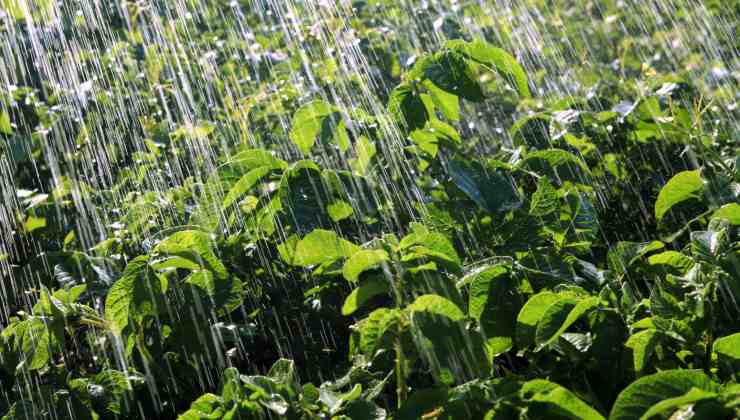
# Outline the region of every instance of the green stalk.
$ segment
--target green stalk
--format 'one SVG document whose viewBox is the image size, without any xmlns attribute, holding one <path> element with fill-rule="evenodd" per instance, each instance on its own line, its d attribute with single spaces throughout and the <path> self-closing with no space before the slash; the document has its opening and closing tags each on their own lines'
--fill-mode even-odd
<svg viewBox="0 0 740 420">
<path fill-rule="evenodd" d="M 401 343 L 401 339 L 400 335 L 396 337 L 394 348 L 396 353 L 395 365 L 397 389 L 397 407 L 400 409 L 407 396 L 407 388 L 404 368 L 405 360 Z"/>
</svg>

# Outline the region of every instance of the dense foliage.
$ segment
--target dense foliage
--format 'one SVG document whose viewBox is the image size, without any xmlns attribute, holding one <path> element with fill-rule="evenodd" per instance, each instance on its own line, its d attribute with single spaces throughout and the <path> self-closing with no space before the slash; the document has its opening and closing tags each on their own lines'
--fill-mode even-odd
<svg viewBox="0 0 740 420">
<path fill-rule="evenodd" d="M 287 33 L 274 33 L 262 8 L 238 1 L 255 32 L 245 39 L 227 1 L 201 1 L 192 21 L 157 22 L 169 5 L 128 2 L 106 14 L 106 25 L 120 40 L 100 58 L 95 47 L 75 58 L 86 63 L 106 63 L 98 87 L 81 94 L 89 106 L 72 110 L 63 89 L 32 79 L 0 96 L 0 157 L 14 178 L 0 184 L 0 196 L 13 195 L 0 210 L 14 231 L 1 230 L 2 318 L 0 341 L 0 411 L 6 419 L 180 418 L 185 419 L 378 419 L 735 418 L 740 416 L 740 152 L 736 105 L 737 73 L 718 76 L 696 50 L 673 58 L 652 53 L 671 33 L 641 33 L 649 23 L 629 16 L 616 2 L 602 1 L 600 7 L 531 1 L 544 9 L 549 32 L 576 41 L 566 56 L 544 49 L 542 62 L 565 60 L 572 69 L 565 88 L 547 85 L 548 68 L 523 54 L 513 57 L 510 23 L 484 12 L 479 4 L 460 5 L 439 21 L 428 7 L 408 14 L 406 1 L 354 1 L 351 17 L 322 15 L 324 26 L 300 24 L 302 50 L 297 51 Z M 31 15 L 19 11 L 16 0 L 1 0 L 3 31 L 19 31 L 51 19 L 67 31 L 88 31 L 93 44 L 107 37 L 81 15 L 40 0 Z M 740 5 L 705 2 L 706 12 L 737 25 Z M 349 24 L 358 43 L 333 40 L 338 56 L 326 55 L 327 38 Z M 188 73 L 193 98 L 179 96 L 182 73 Z M 737 63 L 737 46 L 718 42 L 717 49 Z M 150 44 L 151 28 L 160 28 L 164 44 Z M 461 24 L 467 18 L 482 30 L 472 35 Z M 244 61 L 234 57 L 247 50 L 261 58 Z M 617 15 L 632 38 L 612 26 Z M 213 56 L 193 56 L 221 42 Z M 130 109 L 143 113 L 132 123 Z"/>
</svg>

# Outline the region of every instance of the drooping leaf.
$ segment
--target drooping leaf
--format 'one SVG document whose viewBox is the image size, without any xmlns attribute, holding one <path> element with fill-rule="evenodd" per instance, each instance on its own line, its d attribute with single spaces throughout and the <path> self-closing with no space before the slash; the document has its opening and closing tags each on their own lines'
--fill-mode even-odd
<svg viewBox="0 0 740 420">
<path fill-rule="evenodd" d="M 351 282 L 356 282 L 361 274 L 366 271 L 375 268 L 384 261 L 388 261 L 388 256 L 386 252 L 382 250 L 361 250 L 354 253 L 345 263 L 343 267 L 343 274 L 346 279 Z"/>
<path fill-rule="evenodd" d="M 646 367 L 653 353 L 658 342 L 659 342 L 660 334 L 656 329 L 647 329 L 631 335 L 625 344 L 625 346 L 632 349 L 633 353 L 633 358 L 634 368 L 636 372 L 642 372 Z"/>
<path fill-rule="evenodd" d="M 217 277 L 222 279 L 228 277 L 228 271 L 221 261 L 216 255 L 214 250 L 215 246 L 213 241 L 208 233 L 195 230 L 184 230 L 175 233 L 166 238 L 159 243 L 155 249 L 159 253 L 172 256 L 176 256 L 189 261 L 214 273 Z"/>
<path fill-rule="evenodd" d="M 496 170 L 491 169 L 487 170 L 475 162 L 464 162 L 460 160 L 453 160 L 448 165 L 449 174 L 455 184 L 462 191 L 473 201 L 482 208 L 491 213 L 505 212 L 519 207 L 522 203 L 511 177 Z"/>
<path fill-rule="evenodd" d="M 335 232 L 321 229 L 316 229 L 307 235 L 296 244 L 295 253 L 293 257 L 293 264 L 306 267 L 318 264 L 333 262 L 341 258 L 348 258 L 361 249 L 358 246 L 338 236 Z"/>
<path fill-rule="evenodd" d="M 113 285 L 109 291 L 105 303 L 105 316 L 113 331 L 119 336 L 132 320 L 136 322 L 147 316 L 152 316 L 156 314 L 157 310 L 156 302 L 158 297 L 163 293 L 160 280 L 150 267 L 148 256 L 139 256 L 128 263 L 122 275 Z"/>
<path fill-rule="evenodd" d="M 666 213 L 674 206 L 687 200 L 700 198 L 704 188 L 704 180 L 702 179 L 700 170 L 684 171 L 677 174 L 669 180 L 667 184 L 660 191 L 655 204 L 655 217 L 659 223 Z"/>
<path fill-rule="evenodd" d="M 523 303 L 515 281 L 511 278 L 509 266 L 503 265 L 495 265 L 476 273 L 470 284 L 469 299 L 469 315 L 478 321 L 486 338 L 487 349 L 491 355 L 496 355 L 511 349 L 516 326 L 516 317 Z"/>
<path fill-rule="evenodd" d="M 702 370 L 667 370 L 643 377 L 633 382 L 620 393 L 610 412 L 609 420 L 624 420 L 641 419 L 653 407 L 665 400 L 682 396 L 693 389 L 709 392 L 719 392 L 719 385 L 715 384 Z"/>
<path fill-rule="evenodd" d="M 524 348 L 534 344 L 537 325 L 549 307 L 561 298 L 557 294 L 549 291 L 543 291 L 529 298 L 520 311 L 517 317 L 516 334 L 516 343 L 519 348 Z"/>
<path fill-rule="evenodd" d="M 504 50 L 492 46 L 484 41 L 476 39 L 470 42 L 450 41 L 445 46 L 461 52 L 466 56 L 489 69 L 497 72 L 511 84 L 521 97 L 527 98 L 531 96 L 526 72 L 513 56 Z"/>
<path fill-rule="evenodd" d="M 533 406 L 527 411 L 531 411 L 535 418 L 547 418 L 548 415 L 553 417 L 574 418 L 589 420 L 601 420 L 605 418 L 569 390 L 555 383 L 542 379 L 535 379 L 527 382 L 523 385 L 520 391 L 525 400 Z"/>
<path fill-rule="evenodd" d="M 297 145 L 301 152 L 305 155 L 309 154 L 315 143 L 319 137 L 324 143 L 335 137 L 341 149 L 345 150 L 349 145 L 349 140 L 346 133 L 346 128 L 342 121 L 341 116 L 335 107 L 323 101 L 313 101 L 301 107 L 295 114 L 293 118 L 291 130 L 289 136 L 292 141 Z"/>
<path fill-rule="evenodd" d="M 380 308 L 372 312 L 358 324 L 358 329 L 360 334 L 359 347 L 361 352 L 368 356 L 373 356 L 385 334 L 400 320 L 400 311 L 396 309 Z"/>
<path fill-rule="evenodd" d="M 550 183 L 547 179 L 543 177 L 539 180 L 536 192 L 532 195 L 529 214 L 538 217 L 544 217 L 557 211 L 559 207 L 559 203 L 557 191 Z"/>
<path fill-rule="evenodd" d="M 409 83 L 403 83 L 395 88 L 390 96 L 388 104 L 388 111 L 393 115 L 397 116 L 406 126 L 409 131 L 424 127 L 430 116 L 428 111 L 420 96 Z"/>
<path fill-rule="evenodd" d="M 740 204 L 736 203 L 731 203 L 723 206 L 718 209 L 712 214 L 711 219 L 725 219 L 729 221 L 732 225 L 736 226 L 740 225 Z"/>
<path fill-rule="evenodd" d="M 542 349 L 556 340 L 574 323 L 581 317 L 597 307 L 600 303 L 600 297 L 593 296 L 578 301 L 570 297 L 564 297 L 550 305 L 538 323 L 535 336 L 535 340 L 538 349 Z"/>
<path fill-rule="evenodd" d="M 378 277 L 371 277 L 371 278 L 361 282 L 359 286 L 350 293 L 345 300 L 342 309 L 342 315 L 348 316 L 352 314 L 361 307 L 368 301 L 374 297 L 388 292 L 390 289 L 388 283 L 385 279 Z"/>
<path fill-rule="evenodd" d="M 248 192 L 264 177 L 272 170 L 269 166 L 262 166 L 252 170 L 239 179 L 233 187 L 229 190 L 222 203 L 222 209 L 226 209 Z"/>
</svg>

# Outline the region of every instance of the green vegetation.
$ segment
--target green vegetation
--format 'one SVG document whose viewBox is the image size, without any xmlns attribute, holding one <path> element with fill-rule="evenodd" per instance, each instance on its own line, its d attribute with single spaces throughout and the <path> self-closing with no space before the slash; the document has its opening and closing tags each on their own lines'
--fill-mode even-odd
<svg viewBox="0 0 740 420">
<path fill-rule="evenodd" d="M 711 70 L 739 58 L 731 39 L 713 39 L 721 61 L 707 62 L 698 44 L 668 55 L 653 54 L 693 22 L 689 4 L 677 14 L 674 28 L 662 28 L 654 15 L 634 16 L 617 1 L 601 0 L 599 6 L 530 0 L 522 7 L 545 11 L 543 27 L 554 38 L 574 41 L 565 52 L 547 44 L 536 59 L 518 53 L 514 25 L 476 2 L 458 5 L 442 18 L 413 2 L 379 1 L 283 3 L 310 18 L 276 33 L 276 18 L 255 1 L 182 1 L 195 17 L 182 19 L 182 9 L 162 23 L 171 5 L 124 0 L 98 23 L 89 9 L 81 14 L 41 0 L 24 12 L 24 0 L 0 0 L 2 39 L 28 39 L 36 26 L 54 25 L 91 43 L 70 56 L 100 76 L 89 90 L 71 93 L 37 73 L 23 86 L 0 90 L 0 165 L 13 178 L 0 183 L 0 254 L 2 325 L 0 336 L 0 413 L 3 419 L 488 419 L 598 419 L 739 418 L 740 412 L 740 144 L 738 140 L 737 73 L 717 78 Z M 702 12 L 737 29 L 740 4 L 706 1 Z M 561 76 L 533 63 L 569 70 L 567 91 L 546 82 Z M 357 41 L 340 41 L 348 27 Z M 242 59 L 250 52 L 261 60 Z"/>
</svg>

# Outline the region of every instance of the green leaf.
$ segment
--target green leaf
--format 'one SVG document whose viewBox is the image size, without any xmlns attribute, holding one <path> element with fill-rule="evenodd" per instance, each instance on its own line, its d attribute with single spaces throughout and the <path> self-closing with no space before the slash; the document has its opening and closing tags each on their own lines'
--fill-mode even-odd
<svg viewBox="0 0 740 420">
<path fill-rule="evenodd" d="M 222 203 L 222 209 L 226 209 L 248 192 L 264 177 L 272 171 L 272 168 L 268 166 L 261 166 L 250 171 L 237 181 L 227 194 Z"/>
<path fill-rule="evenodd" d="M 527 74 L 524 69 L 517 61 L 514 57 L 504 50 L 494 47 L 487 43 L 481 40 L 474 40 L 467 43 L 456 41 L 450 41 L 445 46 L 461 52 L 466 56 L 489 69 L 497 72 L 510 83 L 520 96 L 527 98 L 532 96 L 529 89 Z"/>
<path fill-rule="evenodd" d="M 348 403 L 344 408 L 342 412 L 350 419 L 355 420 L 385 420 L 387 417 L 386 411 L 370 401 L 362 400 L 355 400 Z"/>
<path fill-rule="evenodd" d="M 529 214 L 537 217 L 542 217 L 556 212 L 559 208 L 559 201 L 557 191 L 544 176 L 538 182 L 537 191 L 532 195 Z"/>
<path fill-rule="evenodd" d="M 558 294 L 547 291 L 543 291 L 529 298 L 520 311 L 517 317 L 516 334 L 516 343 L 519 348 L 524 348 L 534 344 L 537 326 L 540 320 L 550 306 L 561 298 Z"/>
<path fill-rule="evenodd" d="M 468 196 L 472 201 L 485 210 L 491 213 L 505 212 L 520 207 L 522 203 L 511 177 L 497 169 L 486 169 L 476 162 L 472 161 L 452 160 L 448 165 L 448 172 L 456 186 Z"/>
<path fill-rule="evenodd" d="M 289 134 L 290 139 L 297 145 L 301 152 L 305 155 L 309 154 L 319 136 L 323 142 L 333 138 L 337 141 L 340 147 L 345 151 L 349 144 L 346 132 L 346 128 L 338 111 L 334 106 L 323 101 L 314 101 L 302 106 L 295 114 L 293 118 L 291 130 Z"/>
<path fill-rule="evenodd" d="M 334 222 L 338 222 L 347 218 L 351 216 L 354 210 L 350 204 L 343 200 L 337 200 L 327 205 L 327 211 L 330 217 Z"/>
<path fill-rule="evenodd" d="M 633 358 L 634 368 L 636 372 L 642 372 L 645 368 L 661 336 L 659 332 L 655 329 L 646 329 L 631 335 L 625 344 L 625 346 L 632 349 L 633 353 Z"/>
<path fill-rule="evenodd" d="M 441 89 L 428 80 L 423 83 L 429 92 L 434 104 L 442 113 L 446 118 L 452 121 L 460 121 L 460 102 L 458 96 Z"/>
<path fill-rule="evenodd" d="M 660 191 L 655 204 L 655 217 L 659 223 L 666 213 L 674 206 L 687 200 L 700 198 L 704 188 L 704 181 L 701 177 L 700 169 L 692 171 L 684 171 L 677 174 L 669 180 L 667 184 Z"/>
<path fill-rule="evenodd" d="M 535 336 L 535 340 L 538 350 L 543 348 L 555 341 L 574 323 L 581 317 L 600 305 L 600 298 L 595 296 L 586 298 L 578 301 L 568 296 L 564 296 L 559 300 L 549 306 L 538 323 Z"/>
<path fill-rule="evenodd" d="M 679 252 L 670 250 L 657 254 L 651 255 L 648 259 L 648 264 L 652 266 L 660 266 L 673 268 L 678 272 L 682 274 L 686 273 L 695 264 L 692 258 Z"/>
<path fill-rule="evenodd" d="M 166 255 L 179 257 L 197 264 L 201 267 L 213 272 L 218 278 L 223 279 L 228 277 L 228 271 L 221 261 L 216 255 L 214 251 L 214 242 L 208 233 L 195 230 L 183 230 L 175 233 L 164 239 L 156 246 L 155 251 Z"/>
<path fill-rule="evenodd" d="M 720 388 L 718 384 L 714 383 L 702 370 L 667 370 L 643 377 L 633 382 L 619 394 L 613 406 L 609 416 L 609 420 L 627 420 L 640 419 L 656 405 L 671 398 L 680 397 L 692 390 L 692 388 L 708 392 L 719 392 Z"/>
<path fill-rule="evenodd" d="M 390 96 L 388 104 L 388 111 L 404 122 L 409 131 L 423 127 L 430 118 L 429 113 L 419 94 L 413 88 L 409 83 L 402 83 L 393 90 Z"/>
<path fill-rule="evenodd" d="M 115 334 L 120 335 L 129 324 L 131 320 L 138 322 L 146 316 L 157 314 L 156 301 L 162 294 L 162 286 L 160 280 L 150 267 L 148 256 L 139 256 L 129 262 L 122 275 L 109 290 L 105 303 L 105 316 Z"/>
<path fill-rule="evenodd" d="M 418 350 L 431 369 L 436 380 L 444 384 L 461 383 L 487 375 L 490 369 L 488 356 L 484 350 L 485 346 L 482 337 L 476 332 L 467 330 L 466 323 L 463 312 L 452 302 L 439 296 L 433 295 L 423 295 L 406 308 L 410 315 L 413 336 Z"/>
<path fill-rule="evenodd" d="M 361 249 L 358 246 L 344 239 L 337 236 L 335 232 L 321 229 L 316 229 L 307 235 L 296 244 L 295 252 L 292 263 L 295 265 L 306 267 L 318 264 L 329 263 L 342 258 L 348 258 Z"/>
<path fill-rule="evenodd" d="M 532 418 L 547 418 L 548 416 L 590 420 L 597 420 L 605 418 L 567 389 L 555 383 L 542 379 L 535 379 L 527 382 L 523 385 L 520 391 L 525 400 L 535 406 L 528 410 L 535 414 Z"/>
<path fill-rule="evenodd" d="M 528 153 L 524 159 L 518 163 L 519 166 L 549 177 L 554 181 L 565 180 L 569 180 L 579 182 L 584 182 L 580 173 L 588 174 L 590 172 L 588 167 L 581 158 L 568 151 L 555 148 L 540 150 L 536 150 Z"/>
<path fill-rule="evenodd" d="M 377 151 L 375 145 L 365 136 L 360 136 L 357 140 L 355 147 L 356 158 L 350 161 L 351 168 L 359 175 L 364 176 L 370 167 L 371 162 Z"/>
<path fill-rule="evenodd" d="M 429 294 L 420 296 L 411 304 L 406 307 L 406 311 L 410 312 L 427 312 L 448 318 L 453 321 L 461 320 L 465 318 L 465 315 L 461 309 L 451 301 L 438 295 Z"/>
<path fill-rule="evenodd" d="M 724 359 L 731 362 L 736 362 L 740 361 L 740 333 L 737 333 L 716 339 L 713 344 L 712 350 L 720 359 Z"/>
<path fill-rule="evenodd" d="M 422 225 L 417 223 L 412 223 L 412 232 L 405 236 L 400 242 L 399 246 L 405 253 L 401 260 L 405 262 L 415 260 L 421 258 L 426 258 L 435 260 L 441 264 L 454 271 L 459 271 L 461 260 L 456 251 L 453 245 L 446 236 L 438 232 L 432 232 Z"/>
<path fill-rule="evenodd" d="M 361 274 L 364 272 L 375 268 L 383 262 L 388 260 L 388 254 L 382 250 L 361 250 L 354 253 L 345 263 L 343 267 L 343 274 L 346 279 L 351 282 L 356 282 Z"/>
<path fill-rule="evenodd" d="M 372 357 L 378 348 L 382 339 L 388 330 L 395 325 L 400 319 L 400 311 L 396 309 L 380 308 L 372 312 L 358 324 L 358 328 L 360 336 L 359 345 L 360 351 L 367 356 Z"/>
<path fill-rule="evenodd" d="M 518 284 L 510 277 L 510 268 L 505 265 L 495 265 L 484 269 L 474 275 L 470 283 L 469 300 L 469 315 L 478 321 L 487 340 L 487 349 L 492 357 L 509 350 L 512 345 L 516 327 L 516 317 L 523 303 L 522 298 L 517 288 Z"/>
<path fill-rule="evenodd" d="M 625 273 L 631 265 L 641 258 L 649 253 L 663 248 L 664 244 L 660 241 L 656 241 L 641 243 L 629 242 L 619 242 L 614 246 L 609 249 L 607 257 L 609 268 L 618 275 Z"/>
<path fill-rule="evenodd" d="M 349 316 L 357 310 L 364 304 L 371 299 L 376 296 L 389 292 L 390 290 L 388 282 L 384 278 L 378 277 L 372 277 L 360 283 L 359 287 L 353 290 L 346 298 L 342 308 L 342 315 Z"/>
<path fill-rule="evenodd" d="M 485 98 L 476 76 L 463 55 L 455 51 L 447 50 L 442 51 L 418 61 L 415 66 L 422 72 L 424 77 L 434 83 L 434 85 L 447 92 L 474 102 L 482 102 Z"/>
<path fill-rule="evenodd" d="M 222 406 L 223 402 L 219 396 L 209 393 L 205 393 L 192 403 L 190 409 L 178 417 L 178 420 L 203 420 L 218 419 L 222 418 L 224 411 Z"/>
<path fill-rule="evenodd" d="M 682 407 L 694 404 L 701 401 L 717 399 L 718 394 L 714 392 L 710 392 L 696 388 L 692 388 L 685 394 L 677 397 L 665 399 L 651 407 L 647 412 L 642 415 L 641 420 L 648 420 L 662 414 L 669 415 L 673 413 L 678 409 Z M 700 414 L 698 417 L 702 417 Z"/>
<path fill-rule="evenodd" d="M 11 123 L 9 115 L 6 110 L 5 112 L 4 109 L 0 114 L 0 133 L 8 135 L 12 135 L 14 131 L 12 126 Z"/>
<path fill-rule="evenodd" d="M 731 203 L 723 206 L 718 209 L 712 214 L 711 219 L 725 219 L 729 221 L 731 225 L 737 226 L 740 225 L 740 204 L 736 203 Z"/>
</svg>

